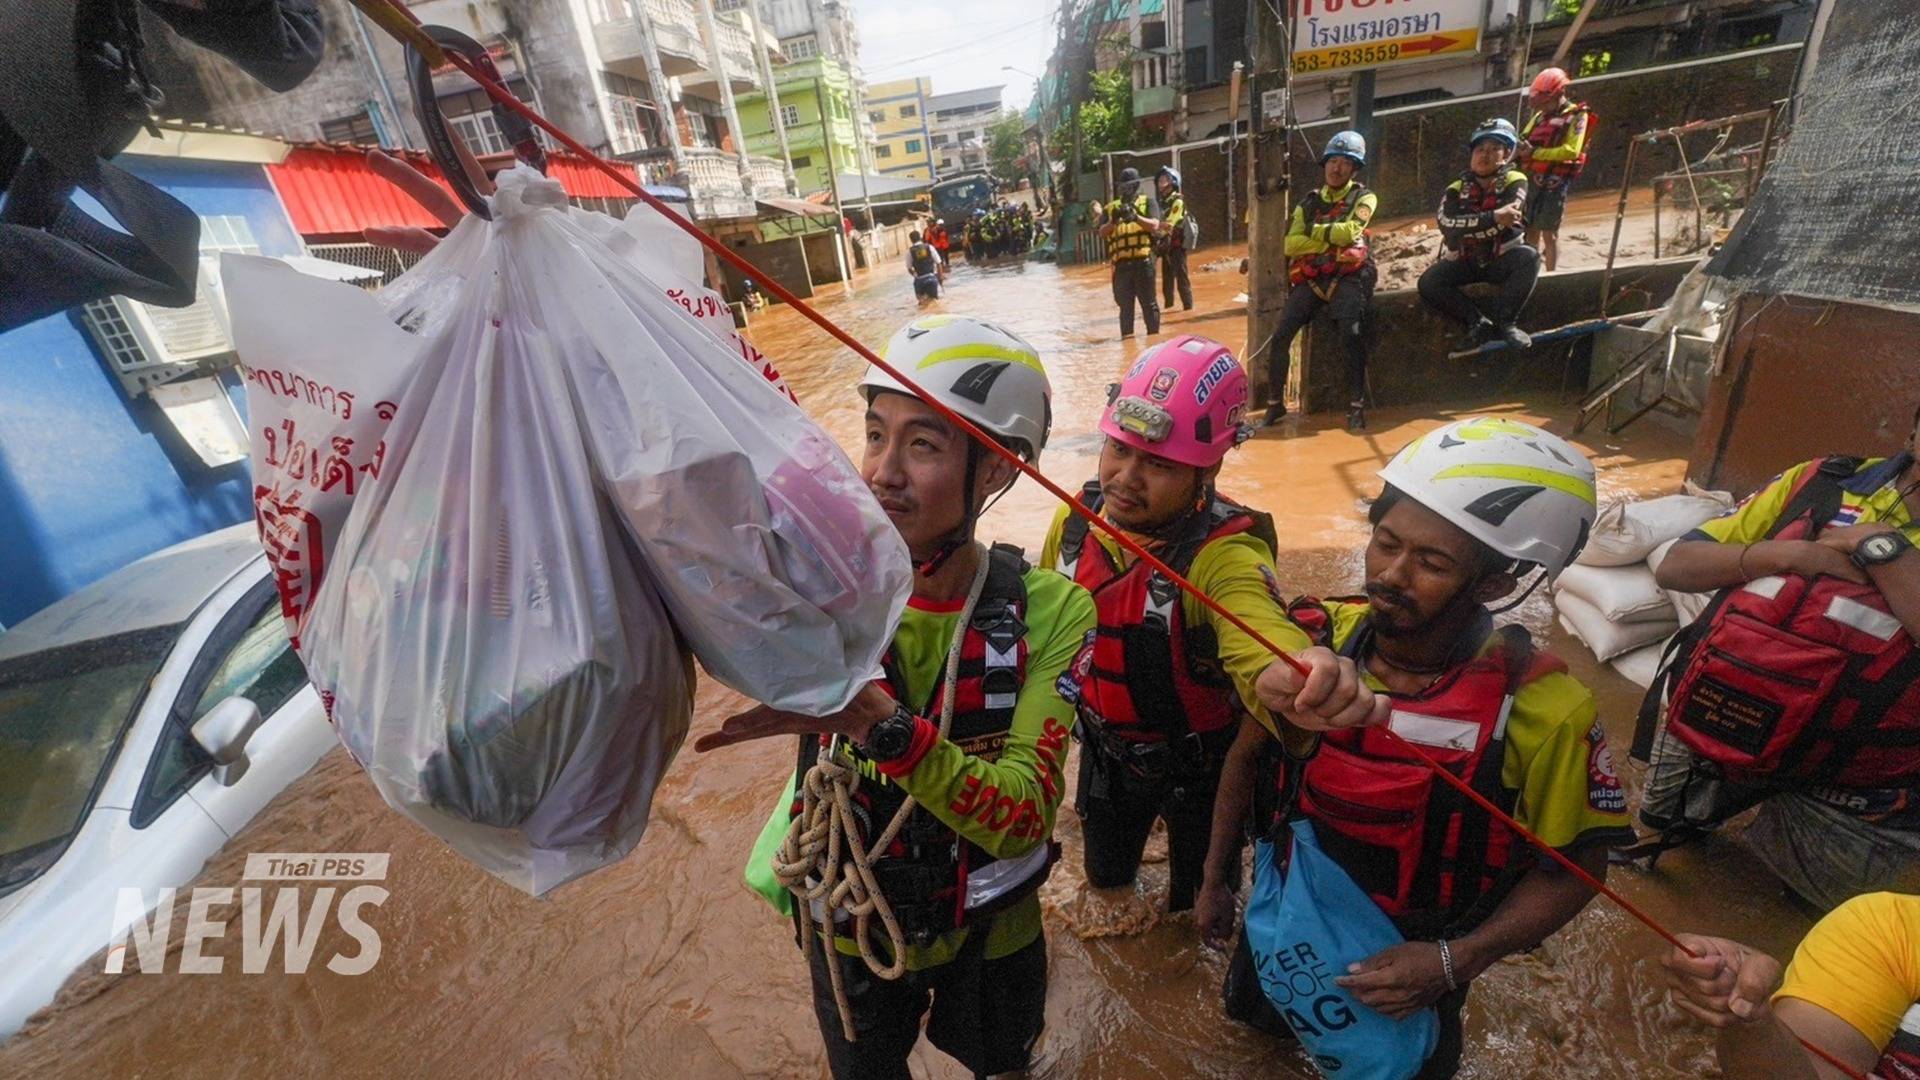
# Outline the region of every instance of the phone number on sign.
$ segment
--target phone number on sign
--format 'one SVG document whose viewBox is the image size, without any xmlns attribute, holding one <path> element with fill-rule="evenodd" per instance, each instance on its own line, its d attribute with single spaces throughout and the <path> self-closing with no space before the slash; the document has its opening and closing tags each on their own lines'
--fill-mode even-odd
<svg viewBox="0 0 1920 1080">
<path fill-rule="evenodd" d="M 1295 54 L 1293 59 L 1295 73 L 1306 73 L 1387 62 L 1398 59 L 1402 48 L 1396 41 L 1382 44 L 1320 50 Z"/>
</svg>

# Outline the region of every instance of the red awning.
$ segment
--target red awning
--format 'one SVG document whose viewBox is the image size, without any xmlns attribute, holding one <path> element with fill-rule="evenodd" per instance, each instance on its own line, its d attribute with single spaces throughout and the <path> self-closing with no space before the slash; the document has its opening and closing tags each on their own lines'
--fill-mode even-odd
<svg viewBox="0 0 1920 1080">
<path fill-rule="evenodd" d="M 373 172 L 365 161 L 366 148 L 334 144 L 308 144 L 294 147 L 283 162 L 266 167 L 297 231 L 305 238 L 351 239 L 373 226 L 439 228 L 441 223 L 416 202 Z M 635 198 L 632 193 L 586 161 L 572 155 L 550 155 L 548 175 L 560 182 L 569 196 L 589 198 Z M 429 156 L 419 152 L 387 151 L 415 166 L 447 187 Z M 491 172 L 509 165 L 512 158 L 503 154 L 482 161 Z M 632 165 L 616 163 L 631 176 Z"/>
</svg>

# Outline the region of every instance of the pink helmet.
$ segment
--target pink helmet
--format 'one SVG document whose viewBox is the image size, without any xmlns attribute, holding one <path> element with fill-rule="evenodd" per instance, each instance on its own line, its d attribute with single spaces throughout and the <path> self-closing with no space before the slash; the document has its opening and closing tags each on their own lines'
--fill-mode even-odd
<svg viewBox="0 0 1920 1080">
<path fill-rule="evenodd" d="M 1203 468 L 1219 464 L 1228 450 L 1252 435 L 1242 419 L 1249 396 L 1248 378 L 1240 363 L 1223 344 L 1197 335 L 1183 335 L 1143 351 L 1122 382 L 1110 390 L 1110 406 L 1100 425 L 1103 434 L 1135 448 L 1186 465 Z"/>
</svg>

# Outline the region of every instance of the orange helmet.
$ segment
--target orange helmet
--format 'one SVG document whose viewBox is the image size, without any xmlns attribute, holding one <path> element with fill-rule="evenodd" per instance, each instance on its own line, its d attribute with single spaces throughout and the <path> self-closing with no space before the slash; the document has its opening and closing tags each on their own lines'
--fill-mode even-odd
<svg viewBox="0 0 1920 1080">
<path fill-rule="evenodd" d="M 1532 97 L 1550 97 L 1563 91 L 1568 87 L 1570 80 L 1566 72 L 1559 67 L 1549 67 L 1538 73 L 1532 82 L 1529 92 Z"/>
</svg>

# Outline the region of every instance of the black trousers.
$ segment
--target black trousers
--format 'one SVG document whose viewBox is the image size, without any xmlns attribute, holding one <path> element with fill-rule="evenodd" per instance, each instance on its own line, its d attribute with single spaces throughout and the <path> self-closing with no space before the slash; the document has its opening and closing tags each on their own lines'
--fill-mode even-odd
<svg viewBox="0 0 1920 1080">
<path fill-rule="evenodd" d="M 1296 1038 L 1261 987 L 1250 950 L 1242 933 L 1238 939 L 1223 984 L 1224 1011 L 1229 1018 L 1273 1036 L 1291 1041 Z M 1464 1043 L 1462 1013 L 1469 988 L 1464 986 L 1443 996 L 1435 1005 L 1440 1025 L 1437 1047 L 1414 1080 L 1448 1080 L 1458 1074 Z"/>
<path fill-rule="evenodd" d="M 1148 335 L 1159 333 L 1160 311 L 1155 289 L 1153 259 L 1148 256 L 1112 263 L 1112 285 L 1114 298 L 1119 307 L 1120 330 L 1123 337 L 1132 335 L 1134 327 L 1134 306 L 1137 301 Z"/>
<path fill-rule="evenodd" d="M 1187 262 L 1187 252 L 1183 247 L 1171 246 L 1161 253 L 1162 296 L 1164 310 L 1171 310 L 1175 299 L 1176 287 L 1184 310 L 1192 310 L 1194 306 Z"/>
<path fill-rule="evenodd" d="M 1484 316 L 1473 300 L 1461 288 L 1470 283 L 1487 282 L 1499 285 L 1499 293 L 1488 316 L 1501 328 L 1514 325 L 1534 289 L 1541 267 L 1541 257 L 1535 248 L 1522 244 L 1511 247 L 1488 263 L 1481 264 L 1458 258 L 1444 258 L 1432 266 L 1419 278 L 1418 291 L 1424 303 L 1470 328 Z"/>
<path fill-rule="evenodd" d="M 1047 975 L 1045 935 L 1007 956 L 992 960 L 981 959 L 988 925 L 975 926 L 958 955 L 948 963 L 888 980 L 875 976 L 860 958 L 834 954 L 832 962 L 840 964 L 858 1040 L 847 1042 L 832 990 L 825 951 L 817 940 L 809 953 L 814 1008 L 835 1080 L 909 1080 L 907 1060 L 920 1035 L 924 1016 L 928 1041 L 980 1077 L 1025 1069 L 1043 1028 Z"/>
<path fill-rule="evenodd" d="M 1191 910 L 1203 877 L 1212 832 L 1213 810 L 1223 756 L 1190 773 L 1140 777 L 1092 743 L 1082 743 L 1077 807 L 1082 820 L 1084 868 L 1088 884 L 1105 889 L 1134 883 L 1155 819 L 1166 821 L 1169 847 L 1169 912 Z M 1239 857 L 1234 858 L 1235 878 L 1228 885 L 1237 891 Z"/>
<path fill-rule="evenodd" d="M 1324 309 L 1331 313 L 1347 359 L 1346 375 L 1350 402 L 1366 401 L 1366 374 L 1371 345 L 1369 324 L 1377 272 L 1371 265 L 1353 274 L 1331 279 L 1331 284 L 1322 283 L 1325 299 L 1308 283 L 1295 284 L 1289 293 L 1270 349 L 1268 396 L 1271 401 L 1282 401 L 1290 367 L 1290 346 L 1298 333 Z"/>
</svg>

